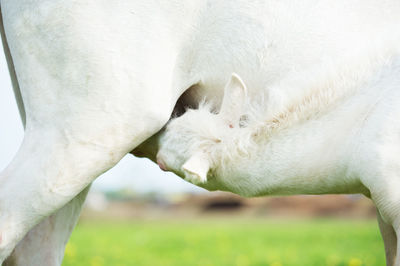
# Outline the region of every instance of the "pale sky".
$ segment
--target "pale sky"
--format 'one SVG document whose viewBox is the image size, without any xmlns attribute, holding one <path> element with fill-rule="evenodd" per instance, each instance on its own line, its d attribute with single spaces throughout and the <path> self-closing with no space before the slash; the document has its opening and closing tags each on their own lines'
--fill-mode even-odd
<svg viewBox="0 0 400 266">
<path fill-rule="evenodd" d="M 128 155 L 115 167 L 108 172 L 98 178 L 94 183 L 93 190 L 99 189 L 103 190 L 108 189 L 131 188 L 138 192 L 157 192 L 161 193 L 200 192 L 204 190 L 182 180 L 173 174 L 162 172 L 157 165 L 146 159 L 139 159 L 132 156 Z M 14 97 L 8 72 L 7 66 L 2 47 L 0 41 L 0 171 L 6 167 L 16 152 L 23 138 L 23 129 Z"/>
</svg>

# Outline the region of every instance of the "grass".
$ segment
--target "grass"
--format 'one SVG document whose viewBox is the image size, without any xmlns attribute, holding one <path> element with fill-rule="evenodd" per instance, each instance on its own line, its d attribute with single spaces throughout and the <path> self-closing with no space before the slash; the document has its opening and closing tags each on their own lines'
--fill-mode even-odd
<svg viewBox="0 0 400 266">
<path fill-rule="evenodd" d="M 109 265 L 166 266 L 170 265 L 177 266 L 206 265 L 225 266 L 263 265 L 280 266 L 290 265 L 309 266 L 337 266 L 341 265 L 350 266 L 381 266 L 385 264 L 383 245 L 376 222 L 372 220 L 364 221 L 339 221 L 335 220 L 299 221 L 274 221 L 255 219 L 244 220 L 214 219 L 197 221 L 178 218 L 174 221 L 129 222 L 88 222 L 79 224 L 72 236 L 67 246 L 63 266 L 94 266 Z"/>
</svg>

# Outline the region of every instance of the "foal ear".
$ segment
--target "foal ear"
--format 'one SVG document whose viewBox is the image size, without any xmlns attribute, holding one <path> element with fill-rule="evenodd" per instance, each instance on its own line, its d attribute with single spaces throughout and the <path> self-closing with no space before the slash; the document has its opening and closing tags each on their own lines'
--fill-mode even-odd
<svg viewBox="0 0 400 266">
<path fill-rule="evenodd" d="M 247 98 L 247 88 L 243 81 L 237 74 L 233 73 L 230 80 L 226 85 L 224 91 L 224 95 L 219 114 L 219 116 L 223 119 L 232 127 L 238 126 L 240 118 L 244 112 L 244 108 Z"/>
<path fill-rule="evenodd" d="M 191 157 L 183 164 L 182 169 L 185 175 L 185 179 L 190 182 L 195 184 L 199 184 L 204 183 L 207 181 L 207 175 L 210 168 L 210 164 L 209 161 L 206 156 L 203 152 L 198 152 Z"/>
</svg>

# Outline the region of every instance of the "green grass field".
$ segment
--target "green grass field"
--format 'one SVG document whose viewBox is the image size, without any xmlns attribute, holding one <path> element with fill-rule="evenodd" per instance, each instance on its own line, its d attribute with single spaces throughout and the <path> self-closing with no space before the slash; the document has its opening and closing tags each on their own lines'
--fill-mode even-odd
<svg viewBox="0 0 400 266">
<path fill-rule="evenodd" d="M 204 219 L 197 221 L 178 218 L 174 221 L 110 222 L 85 222 L 78 225 L 72 236 L 65 253 L 64 266 L 139 265 L 152 266 L 177 265 L 186 266 L 197 265 L 202 266 L 213 265 L 217 266 L 268 265 L 274 266 L 295 265 L 303 266 L 340 265 L 352 266 L 371 265 L 381 266 L 385 264 L 383 246 L 376 222 L 372 220 L 366 221 L 346 221 L 328 220 L 306 221 L 255 219 L 242 220 L 234 219 Z"/>
</svg>

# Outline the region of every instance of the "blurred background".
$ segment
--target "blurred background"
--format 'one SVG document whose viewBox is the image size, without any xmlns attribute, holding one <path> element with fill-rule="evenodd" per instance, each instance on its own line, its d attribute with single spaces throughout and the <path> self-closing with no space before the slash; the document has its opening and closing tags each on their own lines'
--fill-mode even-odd
<svg viewBox="0 0 400 266">
<path fill-rule="evenodd" d="M 184 181 L 172 174 L 163 172 L 153 163 L 146 159 L 140 159 L 128 154 L 117 166 L 97 179 L 94 183 L 86 201 L 79 223 L 66 249 L 64 265 L 230 265 L 351 265 L 384 265 L 384 255 L 383 246 L 375 219 L 375 209 L 369 200 L 360 195 L 297 196 L 289 197 L 266 197 L 247 199 L 229 193 L 215 192 L 208 192 Z M 12 89 L 4 56 L 1 51 L 0 56 L 0 171 L 5 168 L 16 152 L 23 138 L 23 131 Z"/>
</svg>

